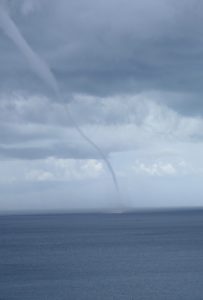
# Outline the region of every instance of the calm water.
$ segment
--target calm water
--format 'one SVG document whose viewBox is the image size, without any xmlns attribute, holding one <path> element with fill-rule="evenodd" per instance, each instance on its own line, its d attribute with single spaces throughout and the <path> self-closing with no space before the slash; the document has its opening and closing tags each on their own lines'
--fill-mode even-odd
<svg viewBox="0 0 203 300">
<path fill-rule="evenodd" d="M 105 299 L 182 300 L 203 300 L 203 211 L 180 212 L 101 215 L 97 214 L 87 215 L 46 215 L 24 216 L 6 216 L 0 217 L 0 300 L 30 300 Z"/>
</svg>

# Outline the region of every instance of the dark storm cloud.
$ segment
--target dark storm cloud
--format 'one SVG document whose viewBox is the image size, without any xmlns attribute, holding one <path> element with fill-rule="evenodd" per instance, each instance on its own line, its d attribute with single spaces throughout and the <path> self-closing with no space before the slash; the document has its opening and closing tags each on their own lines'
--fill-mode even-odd
<svg viewBox="0 0 203 300">
<path fill-rule="evenodd" d="M 48 61 L 58 80 L 64 94 L 77 93 L 84 93 L 98 95 L 109 95 L 123 93 L 131 93 L 150 90 L 169 91 L 180 93 L 188 93 L 192 96 L 182 100 L 174 99 L 162 99 L 183 113 L 198 112 L 202 109 L 201 99 L 203 92 L 202 84 L 203 72 L 203 4 L 199 1 L 189 1 L 185 0 L 178 3 L 172 0 L 140 1 L 124 0 L 98 1 L 76 1 L 69 0 L 51 1 L 43 0 L 34 6 L 35 1 L 30 1 L 30 10 L 25 8 L 26 1 L 10 1 L 12 15 L 29 44 L 44 58 Z M 1 59 L 1 89 L 26 89 L 32 92 L 45 92 L 47 88 L 32 74 L 22 56 L 1 33 L 0 55 Z"/>
<path fill-rule="evenodd" d="M 62 91 L 63 101 L 68 103 L 80 126 L 90 126 L 86 129 L 102 147 L 106 153 L 126 149 L 126 139 L 110 142 L 108 135 L 108 126 L 116 126 L 112 132 L 115 137 L 116 127 L 132 124 L 137 125 L 141 124 L 148 112 L 143 100 L 137 101 L 132 98 L 128 99 L 122 95 L 133 95 L 146 94 L 150 100 L 171 106 L 175 110 L 184 114 L 202 114 L 203 75 L 203 4 L 199 1 L 190 1 L 185 0 L 180 3 L 170 0 L 143 1 L 121 0 L 86 1 L 44 0 L 39 1 L 23 0 L 17 2 L 10 0 L 8 3 L 12 17 L 28 43 L 48 64 L 54 73 Z M 76 143 L 73 137 L 78 133 L 63 133 L 73 127 L 67 115 L 65 103 L 58 103 L 51 90 L 41 81 L 35 75 L 23 55 L 1 30 L 0 39 L 0 104 L 1 146 L 0 151 L 2 156 L 34 159 L 50 156 L 82 158 L 87 157 L 96 157 L 95 153 L 86 145 Z M 96 126 L 103 126 L 100 139 L 98 139 Z M 155 92 L 151 99 L 150 92 Z M 93 96 L 85 98 L 84 94 Z M 81 139 L 77 136 L 76 141 Z"/>
</svg>

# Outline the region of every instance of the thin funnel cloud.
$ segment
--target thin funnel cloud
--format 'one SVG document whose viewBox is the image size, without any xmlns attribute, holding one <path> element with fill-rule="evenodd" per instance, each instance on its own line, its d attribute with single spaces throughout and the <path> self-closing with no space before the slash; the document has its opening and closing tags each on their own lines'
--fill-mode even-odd
<svg viewBox="0 0 203 300">
<path fill-rule="evenodd" d="M 57 98 L 61 98 L 59 89 L 58 84 L 53 74 L 48 66 L 31 47 L 27 42 L 14 22 L 9 15 L 5 6 L 2 1 L 0 4 L 0 26 L 8 37 L 11 39 L 16 46 L 23 54 L 26 58 L 31 68 L 41 80 L 46 83 L 46 84 L 54 93 Z M 71 120 L 76 130 L 82 138 L 94 148 L 100 156 L 105 162 L 108 169 L 112 177 L 116 191 L 117 191 L 119 195 L 119 188 L 115 172 L 110 162 L 99 146 L 92 141 L 83 131 L 78 125 L 76 121 L 70 113 L 68 112 Z"/>
<path fill-rule="evenodd" d="M 12 19 L 10 17 L 2 3 L 1 5 L 0 3 L 0 25 L 7 36 L 13 41 L 16 46 L 23 54 L 26 58 L 32 70 L 52 89 L 57 96 L 59 95 L 58 85 L 52 73 L 45 63 L 32 49 L 22 35 Z"/>
</svg>

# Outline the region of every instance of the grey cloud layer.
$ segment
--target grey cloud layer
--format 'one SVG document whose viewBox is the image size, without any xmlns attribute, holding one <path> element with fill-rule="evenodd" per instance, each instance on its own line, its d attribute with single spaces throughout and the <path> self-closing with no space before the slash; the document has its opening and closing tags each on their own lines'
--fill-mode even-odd
<svg viewBox="0 0 203 300">
<path fill-rule="evenodd" d="M 163 142 L 170 143 L 180 141 L 184 142 L 186 141 L 197 142 L 202 140 L 202 134 L 203 122 L 201 118 L 190 117 L 184 117 L 171 110 L 166 106 L 158 104 L 154 99 L 163 98 L 163 95 L 148 93 L 135 96 L 105 97 L 104 98 L 83 96 L 81 95 L 75 96 L 72 102 L 68 104 L 70 109 L 85 131 L 103 150 L 107 154 L 125 151 L 149 148 L 156 143 L 158 148 Z M 66 113 L 66 103 L 57 103 L 50 101 L 47 97 L 33 96 L 24 96 L 20 95 L 13 95 L 9 98 L 4 97 L 0 102 L 0 158 L 40 159 L 46 158 L 51 156 L 69 158 L 100 158 L 94 149 L 83 140 L 72 125 Z M 165 94 L 165 98 L 175 98 L 176 94 Z"/>
<path fill-rule="evenodd" d="M 198 127 L 188 133 L 173 122 L 179 123 L 180 117 L 168 111 L 160 111 L 163 104 L 171 105 L 175 109 L 181 112 L 190 114 L 194 112 L 201 114 L 202 100 L 202 73 L 201 65 L 203 61 L 202 48 L 202 17 L 201 12 L 202 4 L 198 1 L 189 2 L 185 0 L 178 4 L 174 1 L 163 0 L 147 1 L 93 1 L 89 0 L 76 2 L 63 0 L 57 1 L 49 0 L 37 1 L 26 1 L 8 1 L 12 16 L 28 42 L 49 64 L 54 72 L 63 92 L 65 102 L 67 102 L 79 123 L 102 148 L 107 153 L 134 149 L 151 137 L 153 141 L 155 133 L 162 136 L 170 135 L 173 130 L 180 131 L 179 137 L 202 139 L 198 133 Z M 1 156 L 35 159 L 51 156 L 74 158 L 94 158 L 98 155 L 84 143 L 74 130 L 66 112 L 66 104 L 58 102 L 44 84 L 35 76 L 22 55 L 1 31 L 0 58 L 1 62 L 0 77 L 1 95 L 0 99 L 1 145 L 0 150 Z M 156 107 L 155 102 L 160 103 Z M 131 93 L 136 95 L 131 97 Z"/>
<path fill-rule="evenodd" d="M 98 1 L 67 1 L 63 0 L 55 1 L 43 0 L 36 5 L 31 1 L 10 1 L 12 15 L 26 38 L 36 51 L 49 62 L 60 84 L 65 96 L 74 93 L 84 93 L 98 95 L 107 95 L 154 90 L 186 93 L 190 95 L 183 99 L 162 99 L 183 113 L 200 112 L 202 92 L 203 64 L 203 4 L 196 0 L 192 1 L 185 0 L 180 3 L 171 0 L 141 1 L 124 0 Z M 21 54 L 16 51 L 9 41 L 1 35 L 0 55 L 1 70 L 0 74 L 1 80 L 1 89 L 7 90 L 12 89 L 24 89 L 34 92 L 43 92 L 47 91 L 42 83 L 37 80 L 29 70 L 27 64 Z"/>
</svg>

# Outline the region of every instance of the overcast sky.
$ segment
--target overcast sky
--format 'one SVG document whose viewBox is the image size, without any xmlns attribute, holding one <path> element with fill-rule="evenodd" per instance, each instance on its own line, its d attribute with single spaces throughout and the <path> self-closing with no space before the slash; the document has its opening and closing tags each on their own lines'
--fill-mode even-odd
<svg viewBox="0 0 203 300">
<path fill-rule="evenodd" d="M 68 108 L 81 128 L 103 151 L 109 158 L 118 178 L 123 205 L 128 208 L 135 207 L 203 206 L 203 2 L 199 0 L 183 0 L 178 2 L 174 0 L 57 0 L 0 0 L 0 211 L 14 210 L 67 209 L 113 209 L 119 204 L 110 173 L 96 151 L 76 131 L 69 117 Z M 30 47 L 50 68 L 56 80 L 61 96 L 57 97 L 48 83 L 40 77 L 29 60 L 4 30 L 2 10 L 7 12 Z"/>
</svg>

